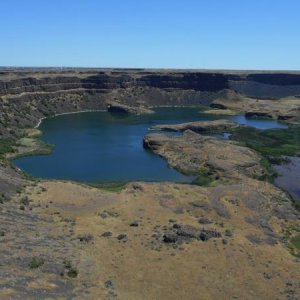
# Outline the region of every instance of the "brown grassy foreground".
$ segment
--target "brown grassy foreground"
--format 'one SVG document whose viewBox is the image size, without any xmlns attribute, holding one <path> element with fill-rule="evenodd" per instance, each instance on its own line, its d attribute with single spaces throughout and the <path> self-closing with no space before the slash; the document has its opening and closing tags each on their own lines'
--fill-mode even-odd
<svg viewBox="0 0 300 300">
<path fill-rule="evenodd" d="M 19 268 L 12 265 L 8 267 L 7 272 L 16 278 L 27 278 L 27 284 L 23 284 L 23 290 L 19 290 L 2 277 L 0 295 L 0 299 L 31 299 L 69 299 L 76 295 L 80 299 L 288 299 L 296 299 L 300 292 L 300 272 L 299 263 L 296 259 L 282 243 L 272 241 L 269 237 L 282 235 L 282 229 L 288 227 L 289 222 L 274 216 L 269 217 L 268 231 L 259 223 L 248 221 L 259 216 L 261 220 L 265 218 L 272 199 L 281 193 L 271 185 L 254 181 L 248 185 L 240 184 L 207 188 L 192 185 L 136 183 L 128 184 L 121 192 L 110 192 L 68 182 L 48 181 L 28 186 L 10 205 L 26 195 L 31 201 L 21 213 L 27 215 L 35 213 L 40 216 L 33 228 L 19 228 L 22 233 L 12 241 L 16 247 L 22 238 L 23 251 L 11 248 L 8 240 L 5 244 L 10 254 L 18 254 L 20 261 L 28 256 L 44 256 L 45 264 L 36 268 Z M 175 224 L 191 225 L 197 228 L 213 228 L 222 234 L 222 238 L 212 238 L 207 241 L 188 238 L 181 243 L 167 243 L 162 240 L 164 235 Z M 26 252 L 32 238 L 38 235 L 46 244 L 33 247 L 32 251 Z M 77 277 L 71 278 L 68 274 L 67 260 L 78 273 Z M 20 220 L 3 239 L 8 238 L 20 226 Z M 204 217 L 210 220 L 199 225 L 199 219 Z M 265 204 L 260 203 L 261 198 L 265 198 Z"/>
</svg>

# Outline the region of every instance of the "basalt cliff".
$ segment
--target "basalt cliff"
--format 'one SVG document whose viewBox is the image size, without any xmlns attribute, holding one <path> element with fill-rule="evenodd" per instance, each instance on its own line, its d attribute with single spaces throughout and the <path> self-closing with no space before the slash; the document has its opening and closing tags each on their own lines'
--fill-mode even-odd
<svg viewBox="0 0 300 300">
<path fill-rule="evenodd" d="M 300 95 L 300 73 L 296 72 L 283 73 L 279 72 L 204 71 L 158 70 L 128 69 L 130 70 L 113 69 L 8 69 L 2 68 L 0 74 L 0 135 L 6 137 L 13 136 L 19 132 L 17 128 L 33 127 L 39 119 L 51 115 L 65 112 L 87 110 L 106 109 L 109 102 L 116 102 L 135 107 L 142 107 L 169 105 L 210 105 L 217 108 L 227 109 L 233 109 L 255 115 L 259 111 L 266 116 L 270 117 L 293 120 L 298 118 L 299 114 L 298 96 Z M 291 112 L 286 101 L 293 105 L 294 110 Z M 271 101 L 276 99 L 281 101 Z"/>
</svg>

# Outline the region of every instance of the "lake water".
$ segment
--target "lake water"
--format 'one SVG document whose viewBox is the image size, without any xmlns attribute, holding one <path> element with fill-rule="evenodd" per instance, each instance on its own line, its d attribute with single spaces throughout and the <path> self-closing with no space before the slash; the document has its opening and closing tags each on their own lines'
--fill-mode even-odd
<svg viewBox="0 0 300 300">
<path fill-rule="evenodd" d="M 192 178 L 181 174 L 168 166 L 164 159 L 143 148 L 143 136 L 154 131 L 148 131 L 149 127 L 159 124 L 171 124 L 194 121 L 219 119 L 221 117 L 199 113 L 199 108 L 158 108 L 154 114 L 138 116 L 122 114 L 117 115 L 104 112 L 92 112 L 63 115 L 43 120 L 40 128 L 43 132 L 42 140 L 55 146 L 54 151 L 49 155 L 40 155 L 24 157 L 14 160 L 15 165 L 29 174 L 35 177 L 54 179 L 68 179 L 89 182 L 107 182 L 140 180 L 145 181 L 161 181 L 190 182 Z M 272 128 L 278 126 L 277 121 L 263 120 L 263 128 Z M 261 126 L 260 120 L 248 120 L 248 125 L 259 127 Z M 245 119 L 234 117 L 227 117 L 238 122 Z"/>
<path fill-rule="evenodd" d="M 279 187 L 289 192 L 293 199 L 300 202 L 300 157 L 289 157 L 289 162 L 285 164 L 286 163 L 279 165 L 275 165 L 273 166 L 274 170 L 278 173 L 279 176 L 275 178 L 275 179 L 274 183 Z"/>
<path fill-rule="evenodd" d="M 277 120 L 261 119 L 251 118 L 247 118 L 243 115 L 236 115 L 238 116 L 234 116 L 230 119 L 235 122 L 243 125 L 252 126 L 261 129 L 282 128 L 280 129 L 288 128 L 288 126 L 287 125 L 276 121 Z"/>
</svg>

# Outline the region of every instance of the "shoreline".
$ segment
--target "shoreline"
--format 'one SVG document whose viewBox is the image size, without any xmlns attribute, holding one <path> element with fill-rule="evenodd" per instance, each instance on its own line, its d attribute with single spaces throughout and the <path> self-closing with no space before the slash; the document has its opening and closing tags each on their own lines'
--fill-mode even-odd
<svg viewBox="0 0 300 300">
<path fill-rule="evenodd" d="M 100 110 L 95 110 L 91 109 L 89 110 L 85 110 L 68 112 L 55 114 L 51 116 L 45 117 L 40 118 L 37 124 L 32 128 L 37 129 L 38 129 L 44 119 L 51 118 L 63 115 L 73 114 L 91 112 L 106 112 L 108 111 L 104 109 Z M 154 106 L 149 106 L 150 110 L 152 108 L 170 108 L 175 107 L 173 108 L 187 107 L 196 108 L 194 107 L 199 107 L 202 105 L 152 105 Z"/>
<path fill-rule="evenodd" d="M 74 111 L 59 113 L 55 114 L 51 116 L 45 117 L 40 118 L 38 122 L 34 128 L 37 129 L 38 129 L 44 119 L 51 118 L 63 115 L 74 114 L 82 113 L 95 112 L 106 112 L 108 111 L 104 109 L 100 110 L 87 109 L 89 110 L 86 110 Z M 286 186 L 282 186 L 282 184 L 278 184 L 277 182 L 274 182 L 273 185 L 285 192 L 289 194 L 289 195 L 293 201 L 298 201 L 299 203 L 299 198 L 295 197 L 295 193 L 291 192 L 289 188 L 286 188 Z M 191 105 L 193 106 L 185 105 L 152 105 L 154 106 L 150 106 L 150 108 L 173 108 L 188 107 L 195 108 L 199 106 L 197 105 Z M 155 129 L 148 128 L 148 130 L 153 131 L 155 131 Z"/>
<path fill-rule="evenodd" d="M 43 117 L 39 119 L 38 123 L 32 128 L 37 129 L 38 129 L 38 128 L 41 124 L 44 119 L 51 118 L 63 115 L 74 114 L 80 113 L 93 112 L 105 112 L 108 110 L 80 110 L 82 111 L 77 111 L 61 113 L 55 114 L 51 116 L 47 117 Z"/>
<path fill-rule="evenodd" d="M 152 105 L 147 107 L 151 109 L 152 108 L 193 108 L 202 107 L 206 105 Z"/>
</svg>

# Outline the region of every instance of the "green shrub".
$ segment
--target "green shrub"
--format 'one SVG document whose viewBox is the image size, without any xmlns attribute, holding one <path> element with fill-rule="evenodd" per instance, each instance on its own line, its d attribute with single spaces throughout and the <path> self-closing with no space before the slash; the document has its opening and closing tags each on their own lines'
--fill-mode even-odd
<svg viewBox="0 0 300 300">
<path fill-rule="evenodd" d="M 29 265 L 30 269 L 35 269 L 40 267 L 45 263 L 45 259 L 44 259 L 40 257 L 33 257 Z"/>
<path fill-rule="evenodd" d="M 30 201 L 28 197 L 26 196 L 22 197 L 20 200 L 20 204 L 25 205 L 23 206 L 28 206 L 30 203 Z"/>
<path fill-rule="evenodd" d="M 7 139 L 3 139 L 1 140 L 0 141 L 0 158 L 4 158 L 4 155 L 7 153 L 15 152 L 14 151 L 13 147 L 12 147 L 14 143 L 13 144 L 12 140 Z"/>
<path fill-rule="evenodd" d="M 78 272 L 77 269 L 76 269 L 72 267 L 72 268 L 69 269 L 67 273 L 68 277 L 72 278 L 76 278 L 78 276 Z"/>
<path fill-rule="evenodd" d="M 201 186 L 207 186 L 211 185 L 212 181 L 213 183 L 215 179 L 211 178 L 213 177 L 213 173 L 207 168 L 203 166 L 199 169 L 196 179 L 192 183 Z"/>
<path fill-rule="evenodd" d="M 76 278 L 78 275 L 78 270 L 74 267 L 72 265 L 71 261 L 67 259 L 66 258 L 63 262 L 64 265 L 67 270 L 67 276 L 71 278 Z"/>
<path fill-rule="evenodd" d="M 261 130 L 251 127 L 242 127 L 235 129 L 231 130 L 231 139 L 238 141 L 243 145 L 253 149 L 260 153 L 267 158 L 272 156 L 277 157 L 283 155 L 289 156 L 294 155 L 300 153 L 300 125 L 291 125 L 288 129 L 275 129 Z"/>
</svg>

